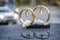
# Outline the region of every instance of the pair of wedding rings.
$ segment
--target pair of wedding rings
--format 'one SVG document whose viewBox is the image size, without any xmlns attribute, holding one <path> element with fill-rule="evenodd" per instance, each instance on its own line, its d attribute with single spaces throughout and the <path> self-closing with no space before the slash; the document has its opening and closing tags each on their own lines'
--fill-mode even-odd
<svg viewBox="0 0 60 40">
<path fill-rule="evenodd" d="M 43 22 L 46 22 L 47 23 L 49 20 L 50 19 L 50 12 L 49 12 L 49 9 L 43 5 L 36 6 L 33 10 L 31 8 L 26 8 L 21 10 L 20 14 L 19 14 L 19 19 L 23 25 L 24 24 L 24 22 L 22 18 L 22 14 L 24 10 L 27 12 L 28 10 L 31 11 L 32 14 L 32 20 L 29 25 L 32 25 L 32 23 L 36 20 L 36 15 L 35 12 L 34 12 L 37 8 L 41 8 L 41 7 L 43 8 L 46 9 L 47 12 L 48 14 L 48 17 L 46 21 Z M 29 14 L 28 13 L 26 13 L 26 16 L 29 16 Z M 43 20 L 42 20 L 43 21 Z"/>
</svg>

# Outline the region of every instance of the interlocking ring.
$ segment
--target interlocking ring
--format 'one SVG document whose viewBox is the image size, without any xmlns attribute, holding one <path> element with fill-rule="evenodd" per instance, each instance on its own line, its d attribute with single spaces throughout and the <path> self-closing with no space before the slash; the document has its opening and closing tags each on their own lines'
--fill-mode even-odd
<svg viewBox="0 0 60 40">
<path fill-rule="evenodd" d="M 24 24 L 25 24 L 22 18 L 22 12 L 25 10 L 27 11 L 28 10 L 32 12 L 32 20 L 30 24 L 29 22 L 29 25 L 26 24 L 25 26 L 29 26 L 30 25 L 34 22 L 35 16 L 35 15 L 32 9 L 30 8 L 27 8 L 23 9 L 22 9 L 19 15 L 19 19 L 23 25 Z"/>
<path fill-rule="evenodd" d="M 50 19 L 50 12 L 49 12 L 48 8 L 42 5 L 36 6 L 33 10 L 34 12 L 37 8 L 42 7 L 45 8 L 48 14 L 48 17 L 46 21 L 44 21 L 45 22 L 47 23 L 49 20 Z M 35 18 L 36 19 L 36 18 Z M 43 21 L 43 20 L 42 21 Z"/>
<path fill-rule="evenodd" d="M 50 12 L 49 12 L 48 8 L 42 5 L 37 6 L 33 10 L 31 8 L 26 8 L 21 10 L 20 14 L 19 14 L 19 19 L 23 25 L 23 27 L 25 27 L 25 28 L 31 25 L 32 25 L 33 22 L 39 22 L 39 21 L 45 25 L 48 24 L 49 19 L 50 20 Z M 43 20 L 37 20 L 37 21 L 35 21 L 36 20 L 36 17 L 35 16 L 37 15 L 34 12 L 37 8 L 40 8 L 42 7 L 45 8 L 48 14 L 48 17 L 46 21 Z M 26 10 L 26 12 L 29 10 L 30 11 L 32 12 L 32 21 L 28 21 L 29 23 L 26 22 L 26 21 L 24 22 L 22 18 L 22 12 Z M 29 15 L 27 12 L 26 15 L 28 17 Z M 40 10 L 41 11 L 41 10 Z M 42 13 L 42 12 L 41 12 Z"/>
</svg>

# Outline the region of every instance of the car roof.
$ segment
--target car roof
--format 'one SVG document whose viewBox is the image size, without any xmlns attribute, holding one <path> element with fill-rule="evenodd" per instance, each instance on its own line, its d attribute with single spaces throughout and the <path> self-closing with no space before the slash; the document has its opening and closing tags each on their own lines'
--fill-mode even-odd
<svg viewBox="0 0 60 40">
<path fill-rule="evenodd" d="M 0 11 L 2 9 L 9 9 L 9 7 L 0 7 Z"/>
</svg>

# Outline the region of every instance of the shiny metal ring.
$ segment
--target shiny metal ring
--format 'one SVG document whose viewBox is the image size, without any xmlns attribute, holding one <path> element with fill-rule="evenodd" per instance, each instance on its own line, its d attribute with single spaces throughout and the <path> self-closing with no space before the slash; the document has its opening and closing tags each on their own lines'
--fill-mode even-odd
<svg viewBox="0 0 60 40">
<path fill-rule="evenodd" d="M 19 15 L 19 20 L 22 21 L 20 22 L 24 24 L 24 22 L 22 18 L 22 13 L 24 10 L 28 10 L 32 12 L 32 18 L 31 25 L 33 23 L 35 18 L 35 14 L 31 8 L 24 8 L 26 9 L 22 9 Z"/>
<path fill-rule="evenodd" d="M 33 10 L 34 12 L 37 8 L 41 7 L 45 8 L 48 14 L 48 17 L 46 21 L 44 22 L 48 22 L 50 19 L 50 13 L 47 7 L 46 7 L 42 5 L 38 5 L 40 6 L 36 6 Z M 36 18 L 35 17 L 35 19 L 36 19 Z M 43 20 L 42 19 L 42 21 L 43 21 Z"/>
</svg>

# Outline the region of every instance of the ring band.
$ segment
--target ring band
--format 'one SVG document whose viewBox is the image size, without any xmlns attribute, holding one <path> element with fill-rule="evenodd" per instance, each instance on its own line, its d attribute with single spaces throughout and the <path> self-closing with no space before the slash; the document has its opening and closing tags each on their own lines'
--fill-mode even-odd
<svg viewBox="0 0 60 40">
<path fill-rule="evenodd" d="M 38 5 L 40 6 L 36 6 L 33 10 L 34 12 L 37 8 L 41 7 L 45 8 L 48 13 L 48 17 L 46 21 L 44 22 L 48 22 L 50 19 L 50 13 L 47 7 L 46 7 L 42 5 Z M 35 17 L 35 19 L 36 19 L 36 18 Z"/>
<path fill-rule="evenodd" d="M 26 9 L 22 9 L 19 15 L 19 20 L 22 21 L 20 22 L 24 24 L 24 21 L 22 19 L 22 12 L 25 10 L 30 10 L 32 13 L 32 18 L 31 25 L 33 23 L 35 18 L 35 14 L 31 8 L 24 8 Z"/>
</svg>

